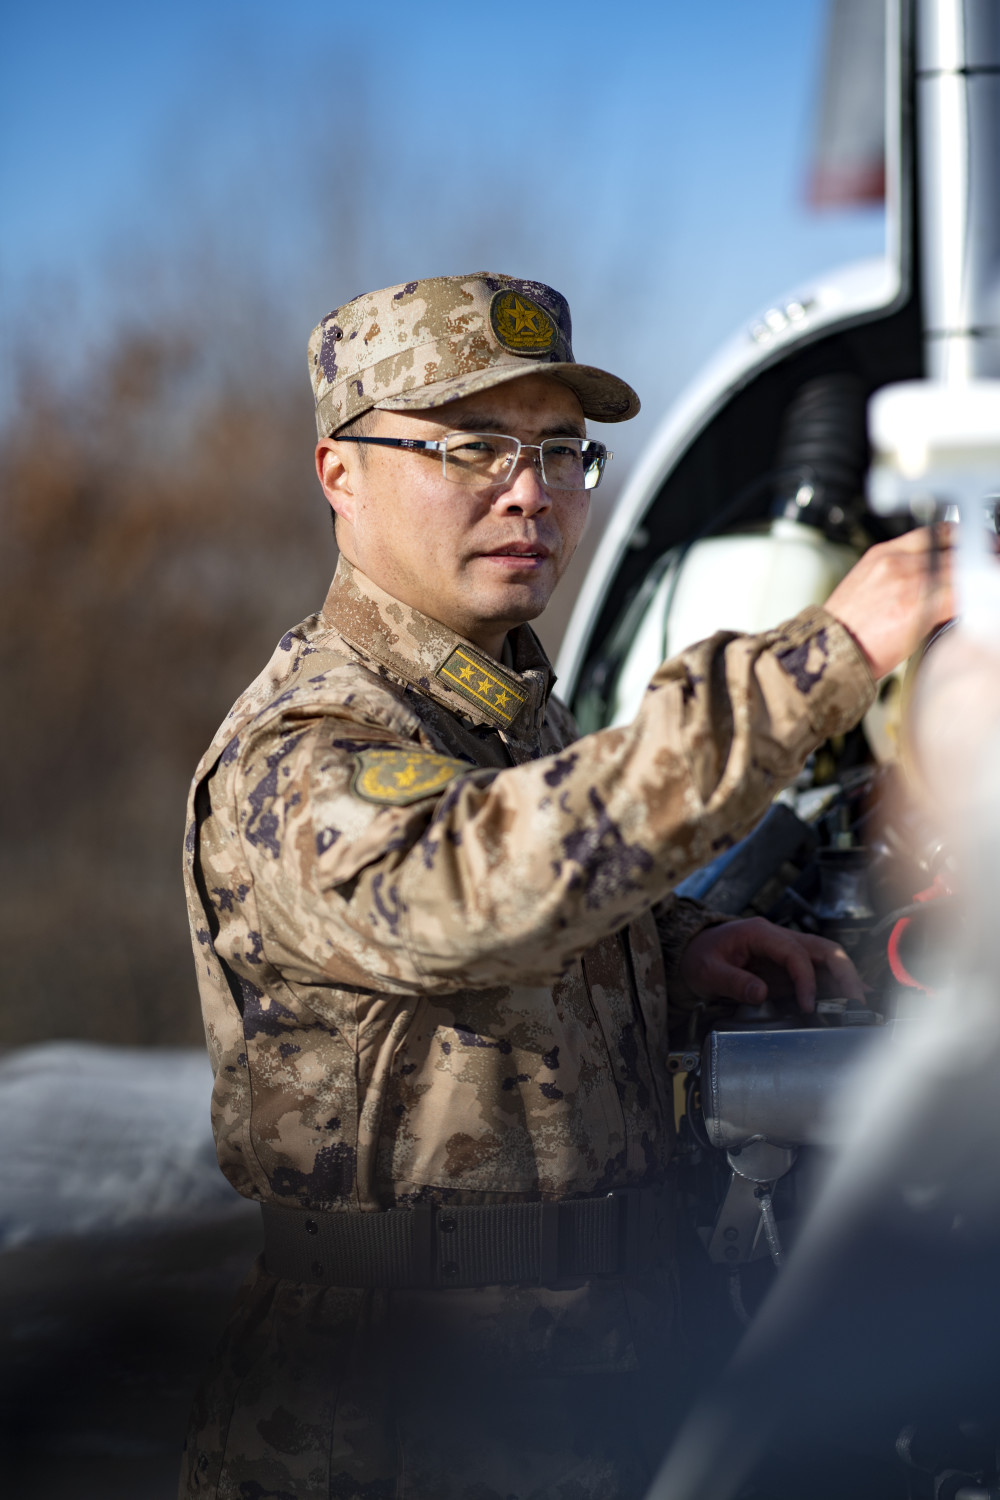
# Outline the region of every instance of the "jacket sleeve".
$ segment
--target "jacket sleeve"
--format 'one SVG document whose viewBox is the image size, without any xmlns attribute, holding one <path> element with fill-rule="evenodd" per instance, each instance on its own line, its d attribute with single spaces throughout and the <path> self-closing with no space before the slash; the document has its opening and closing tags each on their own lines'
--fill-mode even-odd
<svg viewBox="0 0 1000 1500">
<path fill-rule="evenodd" d="M 705 929 L 737 920 L 733 915 L 714 911 L 700 902 L 670 893 L 652 909 L 663 957 L 666 977 L 671 984 L 671 1001 L 673 1005 L 677 984 L 677 971 L 684 952 L 690 942 Z"/>
<path fill-rule="evenodd" d="M 649 685 L 642 708 L 632 724 L 587 735 L 562 753 L 496 772 L 451 763 L 422 773 L 446 784 L 400 806 L 373 800 L 362 776 L 366 748 L 413 749 L 413 742 L 327 715 L 287 712 L 249 740 L 232 779 L 233 813 L 252 870 L 263 948 L 270 962 L 303 982 L 351 983 L 398 993 L 551 982 L 584 950 L 665 898 L 677 882 L 748 831 L 817 743 L 854 725 L 873 698 L 874 685 L 863 656 L 847 631 L 822 610 L 810 609 L 774 631 L 750 638 L 719 633 L 660 666 Z"/>
</svg>

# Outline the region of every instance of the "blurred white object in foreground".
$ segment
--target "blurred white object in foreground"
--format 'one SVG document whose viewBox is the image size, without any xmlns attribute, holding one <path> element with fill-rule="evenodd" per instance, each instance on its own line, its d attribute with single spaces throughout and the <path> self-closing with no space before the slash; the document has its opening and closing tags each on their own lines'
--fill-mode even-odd
<svg viewBox="0 0 1000 1500">
<path fill-rule="evenodd" d="M 910 511 L 919 519 L 929 519 L 940 507 L 955 506 L 961 518 L 957 578 L 959 604 L 964 631 L 984 641 L 1000 641 L 1000 570 L 994 558 L 987 526 L 1000 490 L 1000 379 L 946 382 L 904 382 L 878 390 L 869 404 L 869 429 L 873 450 L 868 494 L 872 509 L 882 514 Z"/>
<path fill-rule="evenodd" d="M 934 807 L 938 821 L 946 827 L 952 839 L 964 848 L 981 838 L 980 822 L 985 808 L 997 797 L 995 752 L 1000 744 L 1000 633 L 993 641 L 965 630 L 964 621 L 935 640 L 919 665 L 904 725 L 908 765 L 915 774 L 918 786 Z M 1000 575 L 1000 565 L 990 562 Z"/>
<path fill-rule="evenodd" d="M 199 1049 L 151 1049 L 102 1046 L 80 1042 L 53 1042 L 16 1050 L 0 1059 L 0 1131 L 5 1147 L 0 1163 L 0 1250 L 32 1240 L 121 1231 L 142 1232 L 257 1210 L 232 1189 L 217 1166 L 209 1114 L 212 1074 L 207 1056 Z"/>
</svg>

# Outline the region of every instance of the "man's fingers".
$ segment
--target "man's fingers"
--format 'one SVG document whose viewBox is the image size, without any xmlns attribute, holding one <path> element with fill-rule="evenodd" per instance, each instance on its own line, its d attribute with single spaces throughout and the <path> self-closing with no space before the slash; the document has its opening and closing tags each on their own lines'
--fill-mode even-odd
<svg viewBox="0 0 1000 1500">
<path fill-rule="evenodd" d="M 729 999 L 740 1004 L 759 1005 L 766 999 L 768 992 L 766 982 L 718 955 L 705 964 L 704 979 L 708 992 L 720 998 Z"/>
<path fill-rule="evenodd" d="M 750 958 L 767 958 L 785 970 L 792 982 L 800 1010 L 810 1012 L 814 1009 L 816 985 L 812 960 L 802 943 L 800 935 L 791 933 L 763 920 L 759 926 L 748 927 L 746 934 Z"/>
<path fill-rule="evenodd" d="M 812 1013 L 816 1004 L 816 967 L 825 968 L 837 995 L 864 1001 L 863 985 L 845 951 L 836 943 L 826 938 L 787 931 L 761 918 L 744 919 L 704 931 L 691 941 L 680 972 L 698 995 L 725 998 L 740 1004 L 761 1004 L 767 997 L 772 983 L 779 995 L 785 991 L 786 978 L 792 984 L 799 1009 Z"/>
<path fill-rule="evenodd" d="M 813 963 L 825 967 L 830 975 L 838 994 L 846 998 L 864 1001 L 865 993 L 863 984 L 852 961 L 840 946 L 831 940 L 816 936 L 804 934 L 799 937 Z"/>
<path fill-rule="evenodd" d="M 780 956 L 776 955 L 776 960 L 784 966 L 792 981 L 795 990 L 796 1000 L 801 1010 L 805 1012 L 812 1012 L 815 1007 L 816 986 L 815 973 L 812 962 L 800 945 L 793 940 L 784 949 Z"/>
<path fill-rule="evenodd" d="M 932 550 L 942 550 L 951 548 L 957 545 L 957 528 L 954 522 L 938 521 L 925 526 L 917 527 L 903 534 L 895 541 L 900 551 L 926 552 Z"/>
</svg>

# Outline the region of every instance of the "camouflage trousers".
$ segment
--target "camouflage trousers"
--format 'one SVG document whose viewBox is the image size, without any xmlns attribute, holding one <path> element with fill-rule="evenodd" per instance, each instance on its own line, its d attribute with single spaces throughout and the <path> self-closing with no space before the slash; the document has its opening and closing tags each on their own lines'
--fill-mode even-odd
<svg viewBox="0 0 1000 1500">
<path fill-rule="evenodd" d="M 671 1300 L 667 1276 L 582 1284 L 568 1288 L 497 1287 L 470 1292 L 402 1293 L 308 1287 L 270 1278 L 258 1263 L 243 1287 L 213 1366 L 205 1377 L 193 1411 L 179 1490 L 180 1500 L 463 1500 L 642 1500 L 667 1442 L 673 1413 L 669 1390 Z"/>
</svg>

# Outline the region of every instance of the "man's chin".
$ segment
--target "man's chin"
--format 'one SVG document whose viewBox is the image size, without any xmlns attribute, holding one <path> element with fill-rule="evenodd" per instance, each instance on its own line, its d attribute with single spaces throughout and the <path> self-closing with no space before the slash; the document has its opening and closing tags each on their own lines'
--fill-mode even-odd
<svg viewBox="0 0 1000 1500">
<path fill-rule="evenodd" d="M 555 586 L 553 581 L 537 578 L 521 583 L 508 582 L 502 589 L 493 589 L 482 592 L 476 601 L 483 623 L 501 628 L 510 629 L 535 619 L 545 610 Z"/>
</svg>

